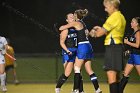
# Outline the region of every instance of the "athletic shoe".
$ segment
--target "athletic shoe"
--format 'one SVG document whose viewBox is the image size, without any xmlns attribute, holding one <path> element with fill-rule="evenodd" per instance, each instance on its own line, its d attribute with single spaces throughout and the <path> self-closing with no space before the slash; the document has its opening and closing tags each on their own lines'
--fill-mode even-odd
<svg viewBox="0 0 140 93">
<path fill-rule="evenodd" d="M 102 93 L 102 90 L 99 88 L 98 88 L 95 93 Z"/>
<path fill-rule="evenodd" d="M 55 88 L 55 93 L 60 93 L 60 88 Z"/>
<path fill-rule="evenodd" d="M 5 92 L 7 91 L 7 89 L 5 85 L 2 85 L 1 88 L 2 91 Z"/>
<path fill-rule="evenodd" d="M 78 92 L 81 93 L 85 93 L 83 90 L 82 92 Z"/>
<path fill-rule="evenodd" d="M 14 81 L 15 85 L 18 85 L 20 82 L 17 80 Z"/>
<path fill-rule="evenodd" d="M 80 93 L 78 89 L 76 89 L 71 92 L 73 93 Z"/>
</svg>

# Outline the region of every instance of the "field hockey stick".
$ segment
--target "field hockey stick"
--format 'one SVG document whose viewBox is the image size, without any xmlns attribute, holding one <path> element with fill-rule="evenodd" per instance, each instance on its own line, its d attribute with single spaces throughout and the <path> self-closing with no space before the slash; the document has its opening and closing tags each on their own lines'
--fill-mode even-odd
<svg viewBox="0 0 140 93">
<path fill-rule="evenodd" d="M 15 58 L 9 54 L 7 53 L 5 54 L 11 59 L 15 61 L 16 61 L 16 58 Z"/>
</svg>

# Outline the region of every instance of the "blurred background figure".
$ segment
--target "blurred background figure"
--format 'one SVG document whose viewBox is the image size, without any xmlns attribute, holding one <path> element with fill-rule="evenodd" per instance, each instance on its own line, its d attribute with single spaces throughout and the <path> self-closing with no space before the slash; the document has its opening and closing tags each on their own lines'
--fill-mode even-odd
<svg viewBox="0 0 140 93">
<path fill-rule="evenodd" d="M 8 39 L 7 38 L 8 45 L 6 50 L 7 52 L 5 56 L 5 63 L 6 61 L 5 68 L 5 72 L 8 74 L 9 71 L 12 71 L 13 79 L 14 77 L 14 82 L 15 84 L 19 84 L 19 82 L 17 78 L 16 70 L 16 66 L 17 66 L 16 60 L 14 56 L 15 52 L 14 54 L 14 49 L 13 48 L 10 44 L 10 40 Z"/>
</svg>

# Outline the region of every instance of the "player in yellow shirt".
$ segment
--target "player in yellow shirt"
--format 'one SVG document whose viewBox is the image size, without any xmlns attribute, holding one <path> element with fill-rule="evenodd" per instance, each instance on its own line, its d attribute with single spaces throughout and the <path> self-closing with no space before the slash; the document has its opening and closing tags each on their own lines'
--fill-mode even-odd
<svg viewBox="0 0 140 93">
<path fill-rule="evenodd" d="M 10 70 L 12 70 L 13 75 L 14 79 L 14 82 L 15 84 L 19 84 L 19 82 L 17 78 L 16 69 L 16 61 L 15 63 L 16 59 L 14 57 L 14 53 L 15 55 L 13 47 L 8 44 L 6 51 L 5 59 L 6 63 L 5 66 L 6 64 L 5 69 L 6 73 Z M 9 43 L 9 40 L 6 41 Z"/>
<path fill-rule="evenodd" d="M 104 0 L 104 4 L 105 10 L 108 14 L 109 16 L 106 21 L 103 25 L 102 27 L 98 26 L 96 26 L 91 30 L 90 35 L 93 37 L 99 37 L 105 35 L 106 35 L 105 42 L 104 41 L 105 49 L 105 62 L 103 67 L 107 74 L 108 81 L 110 90 L 110 93 L 121 93 L 119 89 L 119 83 L 120 71 L 124 70 L 123 69 L 124 64 L 123 61 L 123 38 L 125 30 L 126 22 L 126 21 L 123 15 L 119 10 L 120 1 L 118 0 Z"/>
</svg>

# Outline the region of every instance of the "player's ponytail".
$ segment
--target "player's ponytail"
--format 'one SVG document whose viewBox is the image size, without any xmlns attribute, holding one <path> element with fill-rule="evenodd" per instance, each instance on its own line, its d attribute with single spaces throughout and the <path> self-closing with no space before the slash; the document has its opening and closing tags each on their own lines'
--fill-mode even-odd
<svg viewBox="0 0 140 93">
<path fill-rule="evenodd" d="M 80 19 L 82 19 L 88 15 L 88 10 L 87 9 L 81 10 L 83 9 L 79 9 L 74 12 L 77 14 L 77 18 Z"/>
</svg>

